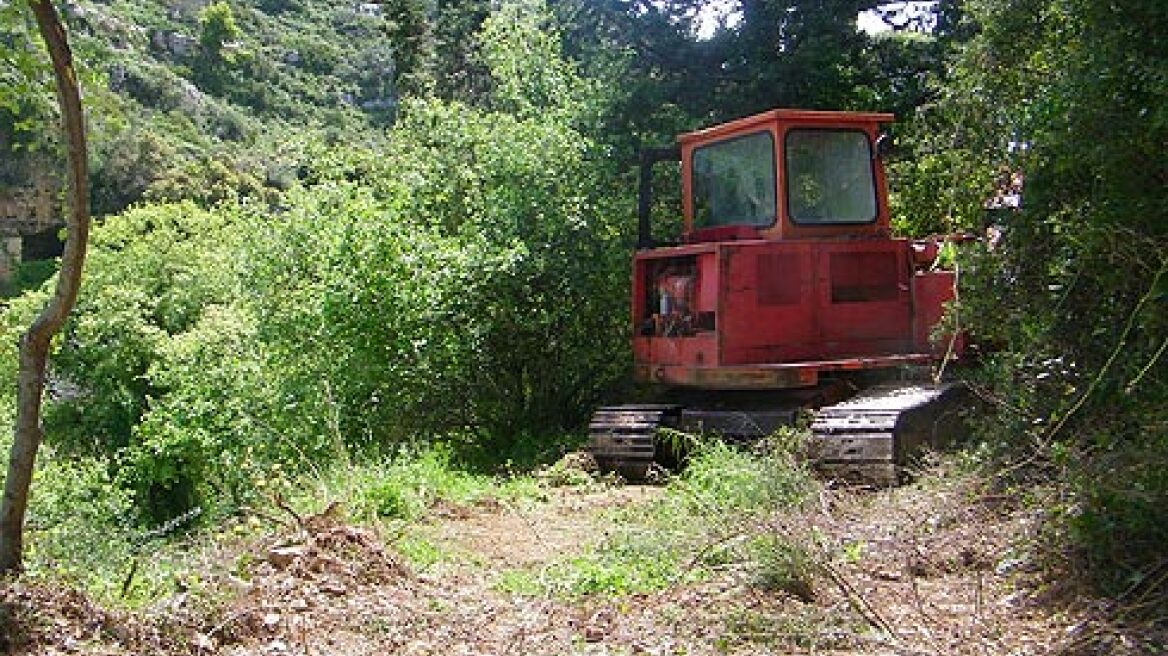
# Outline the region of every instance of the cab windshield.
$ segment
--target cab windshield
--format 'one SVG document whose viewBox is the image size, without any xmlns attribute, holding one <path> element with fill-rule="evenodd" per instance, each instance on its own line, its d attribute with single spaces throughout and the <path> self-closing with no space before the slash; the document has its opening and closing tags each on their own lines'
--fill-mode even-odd
<svg viewBox="0 0 1168 656">
<path fill-rule="evenodd" d="M 793 129 L 787 132 L 785 139 L 785 157 L 788 212 L 793 222 L 800 224 L 826 224 L 869 223 L 876 219 L 877 210 L 871 148 L 868 137 L 864 132 L 855 130 L 807 129 Z"/>
<path fill-rule="evenodd" d="M 732 225 L 767 226 L 773 224 L 777 215 L 774 149 L 774 140 L 770 132 L 764 131 L 697 148 L 693 155 L 693 207 L 695 227 L 727 226 Z"/>
</svg>

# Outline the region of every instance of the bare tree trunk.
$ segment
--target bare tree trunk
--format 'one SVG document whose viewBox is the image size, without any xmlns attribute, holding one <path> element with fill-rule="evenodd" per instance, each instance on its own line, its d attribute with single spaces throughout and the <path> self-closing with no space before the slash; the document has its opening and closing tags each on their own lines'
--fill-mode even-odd
<svg viewBox="0 0 1168 656">
<path fill-rule="evenodd" d="M 79 287 L 89 231 L 89 215 L 86 137 L 78 83 L 66 34 L 58 15 L 50 0 L 28 0 L 49 53 L 56 80 L 58 97 L 67 147 L 68 191 L 67 235 L 54 295 L 23 336 L 20 343 L 17 408 L 14 438 L 0 511 L 0 573 L 17 573 L 22 565 L 24 520 L 36 454 L 42 435 L 40 419 L 47 356 L 52 336 L 57 332 L 74 306 Z"/>
</svg>

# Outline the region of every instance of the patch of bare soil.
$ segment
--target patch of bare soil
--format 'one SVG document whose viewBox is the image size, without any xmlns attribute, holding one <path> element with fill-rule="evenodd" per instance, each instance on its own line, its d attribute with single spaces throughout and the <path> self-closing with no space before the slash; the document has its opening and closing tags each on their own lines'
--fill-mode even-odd
<svg viewBox="0 0 1168 656">
<path fill-rule="evenodd" d="M 607 528 L 597 516 L 604 510 L 631 504 L 643 504 L 661 495 L 663 488 L 651 486 L 616 486 L 599 488 L 552 487 L 546 500 L 538 504 L 489 502 L 470 507 L 457 506 L 439 510 L 438 516 L 443 520 L 431 524 L 425 532 L 445 547 L 469 555 L 471 559 L 487 563 L 494 569 L 513 568 L 542 564 L 571 553 L 576 553 L 604 537 Z"/>
<path fill-rule="evenodd" d="M 213 630 L 204 644 L 212 652 L 234 655 L 331 654 L 350 656 L 380 654 L 504 654 L 649 653 L 638 646 L 638 635 L 617 625 L 618 614 L 644 622 L 647 608 L 634 599 L 622 600 L 620 613 L 607 603 L 576 605 L 545 599 L 500 593 L 492 588 L 493 574 L 505 569 L 537 565 L 574 554 L 604 535 L 597 515 L 605 509 L 633 503 L 644 503 L 661 494 L 661 487 L 616 487 L 600 489 L 553 488 L 546 501 L 537 504 L 488 502 L 467 506 L 444 504 L 433 509 L 431 522 L 421 530 L 457 559 L 426 574 L 412 573 L 391 560 L 390 577 L 371 586 L 352 574 L 359 562 L 380 562 L 386 555 L 379 550 L 335 562 L 335 555 L 293 544 L 272 549 L 266 562 L 253 571 L 252 588 L 227 620 L 236 626 L 231 630 Z M 362 538 L 359 544 L 372 551 L 376 542 Z M 353 533 L 359 530 L 337 525 L 329 530 Z M 347 573 L 340 581 L 334 574 Z"/>
<path fill-rule="evenodd" d="M 109 655 L 186 653 L 192 632 L 182 630 L 180 618 L 173 615 L 165 617 L 156 615 L 120 612 L 101 608 L 82 593 L 68 587 L 18 581 L 7 581 L 0 585 L 0 653 L 23 656 L 56 656 L 70 654 L 96 654 Z"/>
</svg>

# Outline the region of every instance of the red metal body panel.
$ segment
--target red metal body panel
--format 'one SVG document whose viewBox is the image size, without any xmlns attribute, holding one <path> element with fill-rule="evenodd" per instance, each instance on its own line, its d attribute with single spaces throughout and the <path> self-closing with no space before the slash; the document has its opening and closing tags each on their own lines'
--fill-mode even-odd
<svg viewBox="0 0 1168 656">
<path fill-rule="evenodd" d="M 914 318 L 913 335 L 915 348 L 922 351 L 942 353 L 948 348 L 947 339 L 933 340 L 931 334 L 934 328 L 942 320 L 945 304 L 953 300 L 955 295 L 956 277 L 955 273 L 950 271 L 933 271 L 924 273 L 917 273 L 912 280 L 914 305 L 917 309 Z M 963 340 L 959 337 L 958 347 L 963 346 Z"/>
</svg>

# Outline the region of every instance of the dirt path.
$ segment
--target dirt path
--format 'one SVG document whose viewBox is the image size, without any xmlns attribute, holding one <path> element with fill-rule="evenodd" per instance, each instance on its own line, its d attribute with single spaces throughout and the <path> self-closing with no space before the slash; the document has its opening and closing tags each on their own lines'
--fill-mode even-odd
<svg viewBox="0 0 1168 656">
<path fill-rule="evenodd" d="M 240 636 L 226 631 L 212 639 L 241 640 L 219 651 L 231 655 L 333 654 L 343 656 L 386 654 L 685 654 L 838 653 L 991 653 L 1040 654 L 1061 637 L 1048 612 L 1026 612 L 1029 598 L 1018 589 L 1007 553 L 1017 517 L 967 505 L 953 491 L 899 492 L 867 497 L 837 497 L 835 507 L 808 518 L 829 541 L 855 547 L 855 561 L 833 564 L 813 601 L 758 589 L 742 571 L 729 570 L 697 584 L 677 585 L 659 593 L 568 601 L 500 592 L 496 584 L 504 571 L 540 572 L 544 566 L 570 558 L 599 543 L 605 533 L 602 512 L 619 506 L 647 502 L 663 494 L 660 487 L 622 487 L 584 494 L 570 488 L 552 490 L 546 503 L 439 507 L 420 533 L 447 557 L 425 571 L 409 573 L 390 562 L 369 572 L 330 573 L 327 562 L 296 572 L 273 569 L 257 577 L 254 603 L 262 612 L 244 608 L 248 624 Z"/>
<path fill-rule="evenodd" d="M 505 504 L 494 502 L 470 506 L 441 505 L 433 510 L 431 520 L 415 530 L 445 557 L 422 572 L 407 572 L 389 561 L 365 581 L 361 572 L 348 572 L 346 577 L 328 573 L 328 567 L 309 566 L 305 572 L 269 568 L 256 580 L 253 605 L 264 607 L 258 628 L 248 607 L 236 611 L 249 617 L 241 642 L 219 652 L 226 654 L 332 654 L 347 656 L 382 654 L 601 654 L 676 653 L 643 645 L 632 631 L 616 625 L 617 615 L 629 616 L 636 602 L 604 603 L 571 604 L 544 598 L 502 593 L 495 586 L 500 573 L 511 570 L 535 569 L 580 553 L 604 537 L 603 511 L 625 505 L 643 503 L 661 495 L 662 488 L 626 486 L 586 492 L 570 488 L 553 488 L 546 502 Z M 354 529 L 335 527 L 343 535 Z"/>
<path fill-rule="evenodd" d="M 491 569 L 525 567 L 546 563 L 580 551 L 582 547 L 594 545 L 608 530 L 598 515 L 605 510 L 647 502 L 662 495 L 664 488 L 651 486 L 621 486 L 601 489 L 552 488 L 547 501 L 539 503 L 489 503 L 484 506 L 439 508 L 436 514 L 441 520 L 424 531 L 442 545 L 491 565 Z"/>
<path fill-rule="evenodd" d="M 323 517 L 311 518 L 306 533 L 269 546 L 225 605 L 193 622 L 171 621 L 168 629 L 139 617 L 102 611 L 81 598 L 25 591 L 24 605 L 11 603 L 15 588 L 7 590 L 6 608 L 23 608 L 55 629 L 30 642 L 32 654 L 128 654 L 154 652 L 260 656 L 651 654 L 1001 654 L 1094 653 L 1139 654 L 1150 643 L 1096 622 L 1088 604 L 1070 603 L 1040 579 L 1028 554 L 1017 549 L 1018 539 L 1035 530 L 1040 518 L 996 497 L 980 496 L 959 483 L 936 483 L 877 493 L 824 492 L 818 510 L 771 520 L 775 535 L 811 533 L 826 552 L 816 572 L 815 593 L 805 598 L 759 586 L 756 574 L 737 566 L 713 567 L 697 582 L 678 583 L 656 593 L 564 599 L 535 594 L 508 594 L 499 583 L 509 571 L 539 578 L 547 569 L 603 545 L 608 510 L 650 502 L 665 494 L 660 487 L 551 488 L 543 501 L 436 506 L 421 525 L 410 527 L 409 539 L 425 544 L 436 557 L 425 567 L 407 567 L 386 537 Z"/>
</svg>

